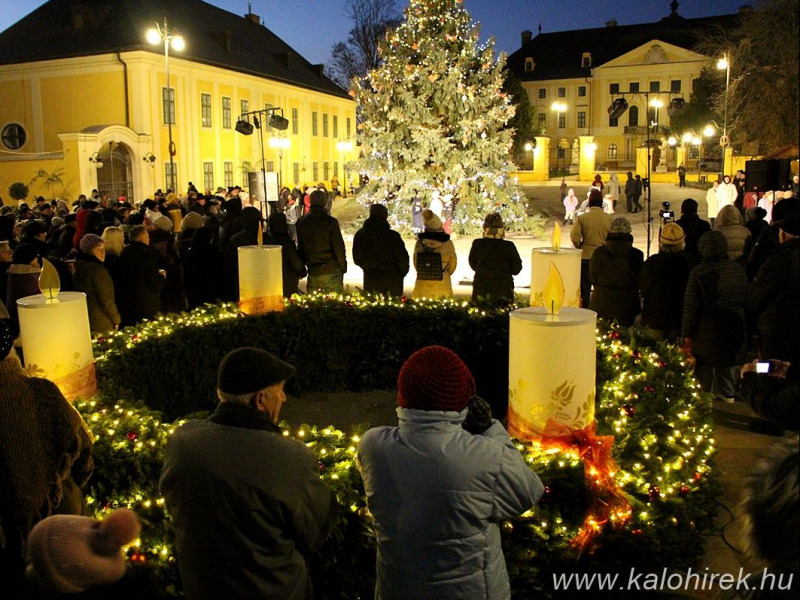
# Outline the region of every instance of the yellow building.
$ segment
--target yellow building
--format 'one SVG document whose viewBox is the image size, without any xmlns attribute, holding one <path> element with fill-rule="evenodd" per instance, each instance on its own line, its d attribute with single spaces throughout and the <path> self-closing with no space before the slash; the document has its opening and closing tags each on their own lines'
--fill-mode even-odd
<svg viewBox="0 0 800 600">
<path fill-rule="evenodd" d="M 672 14 L 657 22 L 620 26 L 613 19 L 600 28 L 539 34 L 534 37 L 530 31 L 523 31 L 521 48 L 509 56 L 507 66 L 521 81 L 536 109 L 538 122 L 534 125 L 540 135 L 549 138 L 547 157 L 550 173 L 578 173 L 580 180 L 590 180 L 596 171 L 637 171 L 645 177 L 648 139 L 651 151 L 651 177 L 653 181 L 677 181 L 676 169 L 681 162 L 689 170 L 698 168 L 703 149 L 693 144 L 670 146 L 667 142 L 670 132 L 670 113 L 691 98 L 692 85 L 704 67 L 713 66 L 718 57 L 709 57 L 697 51 L 705 35 L 717 27 L 735 27 L 739 15 L 686 19 L 677 14 L 677 3 L 672 3 Z M 627 109 L 615 117 L 610 108 L 619 98 L 627 102 Z"/>
<path fill-rule="evenodd" d="M 323 66 L 310 64 L 261 23 L 257 14 L 239 16 L 196 0 L 110 0 L 87 3 L 70 0 L 51 0 L 0 34 L 0 196 L 8 202 L 8 185 L 18 181 L 30 186 L 31 194 L 72 200 L 94 188 L 133 200 L 143 200 L 159 188 L 185 192 L 190 180 L 201 191 L 234 184 L 247 188 L 249 172 L 275 172 L 285 186 L 345 180 L 345 162 L 354 158 L 338 150 L 355 137 L 355 102 L 323 74 Z M 251 135 L 242 135 L 235 130 L 239 116 L 261 110 L 247 119 L 263 126 Z M 168 38 L 182 37 L 186 47 L 179 52 L 163 34 L 151 45 L 147 32 L 157 26 Z M 289 126 L 283 131 L 268 126 L 271 113 L 286 117 Z"/>
</svg>

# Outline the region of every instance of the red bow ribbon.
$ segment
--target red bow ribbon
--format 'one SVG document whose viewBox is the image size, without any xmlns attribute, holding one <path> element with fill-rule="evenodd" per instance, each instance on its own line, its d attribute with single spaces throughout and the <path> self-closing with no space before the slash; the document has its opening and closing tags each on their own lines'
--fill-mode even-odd
<svg viewBox="0 0 800 600">
<path fill-rule="evenodd" d="M 621 526 L 631 515 L 631 507 L 624 493 L 617 485 L 614 476 L 618 470 L 617 466 L 611 454 L 614 436 L 596 436 L 596 420 L 582 429 L 574 429 L 550 417 L 546 424 L 540 441 L 543 447 L 577 451 L 578 455 L 584 460 L 585 477 L 591 502 L 582 529 L 570 543 L 574 547 L 578 547 L 580 554 L 590 545 L 594 537 L 601 532 L 606 523 L 610 520 L 614 526 Z"/>
</svg>

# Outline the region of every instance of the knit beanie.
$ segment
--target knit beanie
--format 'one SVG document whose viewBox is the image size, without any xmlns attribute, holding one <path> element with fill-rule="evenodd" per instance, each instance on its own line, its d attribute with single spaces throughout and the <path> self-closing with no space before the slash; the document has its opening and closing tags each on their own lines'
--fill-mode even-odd
<svg viewBox="0 0 800 600">
<path fill-rule="evenodd" d="M 701 258 L 716 258 L 727 257 L 728 249 L 727 241 L 724 235 L 718 230 L 712 230 L 703 234 L 698 241 L 698 252 Z"/>
<path fill-rule="evenodd" d="M 430 346 L 418 350 L 406 360 L 400 371 L 397 384 L 398 392 L 398 403 L 400 407 L 432 411 L 462 411 L 467 405 L 468 399 L 475 394 L 474 380 L 467 366 L 453 351 L 441 346 Z"/>
<path fill-rule="evenodd" d="M 173 221 L 169 217 L 165 215 L 161 215 L 154 219 L 153 225 L 159 229 L 166 232 L 172 232 L 173 228 Z"/>
<path fill-rule="evenodd" d="M 254 394 L 259 391 L 288 379 L 295 375 L 296 371 L 295 367 L 279 359 L 265 350 L 253 347 L 242 347 L 229 352 L 221 361 L 218 370 L 218 381 L 217 386 L 220 391 L 230 394 Z"/>
<path fill-rule="evenodd" d="M 630 222 L 627 219 L 620 217 L 614 219 L 611 223 L 609 233 L 614 234 L 630 234 L 632 230 Z"/>
<path fill-rule="evenodd" d="M 122 547 L 136 539 L 140 531 L 140 523 L 137 514 L 127 509 L 118 509 L 101 521 L 92 518 L 75 515 L 53 515 L 39 522 L 31 531 L 28 538 L 28 564 L 25 575 L 34 587 L 44 592 L 62 594 L 80 593 L 94 587 L 112 584 L 122 578 L 126 570 L 125 556 L 121 551 Z"/>
<path fill-rule="evenodd" d="M 191 211 L 187 213 L 183 218 L 181 222 L 181 230 L 193 229 L 197 229 L 205 225 L 204 219 L 201 215 L 196 212 Z"/>
<path fill-rule="evenodd" d="M 93 234 L 89 233 L 84 235 L 81 239 L 79 245 L 79 249 L 82 253 L 87 254 L 91 254 L 94 248 L 99 245 L 104 244 L 104 240 L 100 236 Z"/>
<path fill-rule="evenodd" d="M 423 224 L 426 230 L 438 231 L 443 229 L 443 225 L 441 219 L 434 213 L 429 209 L 424 209 L 422 212 Z"/>
<path fill-rule="evenodd" d="M 681 226 L 674 222 L 668 222 L 663 225 L 659 238 L 659 242 L 663 245 L 677 245 L 684 242 L 685 235 Z"/>
<path fill-rule="evenodd" d="M 797 215 L 792 215 L 781 220 L 779 225 L 779 229 L 785 233 L 794 236 L 800 236 L 800 222 Z"/>
</svg>

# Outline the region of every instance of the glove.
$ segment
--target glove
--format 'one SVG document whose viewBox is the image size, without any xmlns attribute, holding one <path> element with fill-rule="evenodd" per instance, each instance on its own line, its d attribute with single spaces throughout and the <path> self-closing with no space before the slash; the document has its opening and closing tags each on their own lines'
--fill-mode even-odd
<svg viewBox="0 0 800 600">
<path fill-rule="evenodd" d="M 472 434 L 481 434 L 491 426 L 493 422 L 490 403 L 478 396 L 472 396 L 468 402 L 468 412 L 465 421 L 462 428 Z"/>
</svg>

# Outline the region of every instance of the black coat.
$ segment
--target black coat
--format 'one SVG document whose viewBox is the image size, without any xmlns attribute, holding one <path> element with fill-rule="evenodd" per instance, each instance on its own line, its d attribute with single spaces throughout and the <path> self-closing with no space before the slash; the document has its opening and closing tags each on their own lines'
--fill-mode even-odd
<svg viewBox="0 0 800 600">
<path fill-rule="evenodd" d="M 364 272 L 364 281 L 363 286 L 365 292 L 397 296 L 403 296 L 403 284 L 405 275 L 409 272 L 409 256 L 400 234 L 390 228 L 389 223 L 384 219 L 370 217 L 365 220 L 362 228 L 356 232 L 353 242 L 353 260 Z"/>
<path fill-rule="evenodd" d="M 221 250 L 214 243 L 199 243 L 195 242 L 186 253 L 184 261 L 184 283 L 187 300 L 190 309 L 208 303 L 216 303 L 221 297 L 221 292 L 224 264 L 223 256 Z"/>
<path fill-rule="evenodd" d="M 122 321 L 120 325 L 125 326 L 153 317 L 159 312 L 161 305 L 161 290 L 165 284 L 165 279 L 159 272 L 159 256 L 157 251 L 139 242 L 132 242 L 122 250 L 114 276 L 115 297 Z"/>
<path fill-rule="evenodd" d="M 594 287 L 588 308 L 597 312 L 598 317 L 617 320 L 621 324 L 627 326 L 633 325 L 635 318 L 641 311 L 639 296 L 639 278 L 644 259 L 642 251 L 633 247 L 633 237 L 629 234 L 609 234 L 604 245 L 597 248 L 590 259 L 590 281 Z"/>
<path fill-rule="evenodd" d="M 700 256 L 698 250 L 698 241 L 703 234 L 712 229 L 709 222 L 701 219 L 697 214 L 691 214 L 689 215 L 683 215 L 676 222 L 683 229 L 685 236 L 685 250 L 693 259 L 696 263 L 700 263 Z"/>
<path fill-rule="evenodd" d="M 298 250 L 311 275 L 321 275 L 341 273 L 346 273 L 347 266 L 345 246 L 338 221 L 327 213 L 324 207 L 312 206 L 307 214 L 300 218 L 296 225 L 298 241 Z"/>
<path fill-rule="evenodd" d="M 669 252 L 661 252 L 647 259 L 642 266 L 639 278 L 639 287 L 642 299 L 642 324 L 653 329 L 679 331 L 681 326 L 684 297 L 689 274 L 694 264 L 690 256 L 684 252 L 673 253 Z"/>
<path fill-rule="evenodd" d="M 469 265 L 475 272 L 473 284 L 472 301 L 486 300 L 494 302 L 514 302 L 514 285 L 513 276 L 519 274 L 522 268 L 522 262 L 516 247 L 513 242 L 501 239 L 485 238 L 480 238 L 473 241 L 469 255 Z"/>
<path fill-rule="evenodd" d="M 299 286 L 299 280 L 307 275 L 307 270 L 301 258 L 293 241 L 287 232 L 281 235 L 277 235 L 271 234 L 264 238 L 264 244 L 281 246 L 282 256 L 282 273 L 283 295 L 287 298 L 296 293 L 300 293 Z"/>
</svg>

